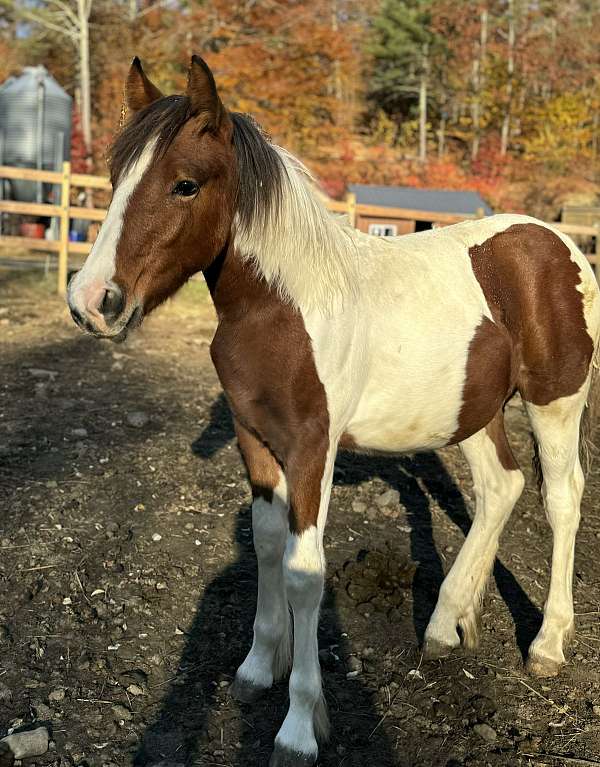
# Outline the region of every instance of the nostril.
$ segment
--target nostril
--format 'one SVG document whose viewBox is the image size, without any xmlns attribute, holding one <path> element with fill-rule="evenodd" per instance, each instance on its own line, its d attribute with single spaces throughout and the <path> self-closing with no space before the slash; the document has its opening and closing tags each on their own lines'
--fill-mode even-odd
<svg viewBox="0 0 600 767">
<path fill-rule="evenodd" d="M 110 286 L 106 290 L 99 307 L 99 311 L 103 316 L 106 321 L 114 321 L 122 313 L 124 306 L 124 301 L 122 291 L 116 286 Z"/>
</svg>

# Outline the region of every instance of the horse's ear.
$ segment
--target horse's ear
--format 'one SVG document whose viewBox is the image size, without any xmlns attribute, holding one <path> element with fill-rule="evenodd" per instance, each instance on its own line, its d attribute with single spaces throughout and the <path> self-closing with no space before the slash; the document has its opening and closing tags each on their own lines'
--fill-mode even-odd
<svg viewBox="0 0 600 767">
<path fill-rule="evenodd" d="M 193 116 L 201 114 L 208 116 L 208 127 L 212 130 L 218 130 L 225 114 L 225 110 L 219 97 L 212 72 L 204 60 L 197 55 L 193 55 L 188 77 L 187 94 L 190 100 L 191 113 Z"/>
<path fill-rule="evenodd" d="M 125 90 L 127 108 L 133 112 L 136 112 L 146 107 L 163 96 L 162 92 L 148 79 L 144 72 L 139 58 L 136 56 L 133 60 L 128 73 Z"/>
</svg>

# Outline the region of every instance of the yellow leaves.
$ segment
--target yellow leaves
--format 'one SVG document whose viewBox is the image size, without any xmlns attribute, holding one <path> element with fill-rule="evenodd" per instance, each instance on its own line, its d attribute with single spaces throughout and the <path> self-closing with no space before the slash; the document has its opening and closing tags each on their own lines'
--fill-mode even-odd
<svg viewBox="0 0 600 767">
<path fill-rule="evenodd" d="M 527 160 L 540 161 L 558 168 L 574 161 L 579 161 L 590 154 L 594 129 L 593 120 L 593 111 L 589 94 L 584 91 L 562 93 L 541 103 L 531 105 L 523 114 L 523 135 L 521 140 Z"/>
</svg>

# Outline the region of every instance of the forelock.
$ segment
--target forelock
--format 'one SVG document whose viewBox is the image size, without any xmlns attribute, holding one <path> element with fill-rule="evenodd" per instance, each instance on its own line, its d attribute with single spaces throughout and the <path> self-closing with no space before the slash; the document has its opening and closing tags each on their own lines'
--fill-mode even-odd
<svg viewBox="0 0 600 767">
<path fill-rule="evenodd" d="M 145 148 L 151 141 L 155 141 L 155 157 L 163 156 L 180 130 L 190 117 L 190 102 L 187 96 L 175 95 L 158 99 L 137 113 L 123 128 L 113 143 L 108 156 L 111 178 L 113 185 L 137 162 Z"/>
</svg>

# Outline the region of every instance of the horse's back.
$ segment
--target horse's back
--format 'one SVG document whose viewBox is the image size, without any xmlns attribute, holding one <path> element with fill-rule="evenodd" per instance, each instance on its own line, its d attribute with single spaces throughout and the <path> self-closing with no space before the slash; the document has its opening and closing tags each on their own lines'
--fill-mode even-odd
<svg viewBox="0 0 600 767">
<path fill-rule="evenodd" d="M 402 239 L 374 249 L 381 265 L 370 277 L 370 298 L 361 309 L 358 322 L 368 326 L 368 353 L 361 359 L 356 378 L 365 381 L 347 430 L 357 445 L 368 448 L 400 451 L 434 447 L 463 440 L 487 424 L 517 388 L 527 400 L 542 404 L 580 389 L 587 377 L 600 326 L 599 290 L 589 263 L 569 239 L 528 216 L 500 215 Z"/>
</svg>

